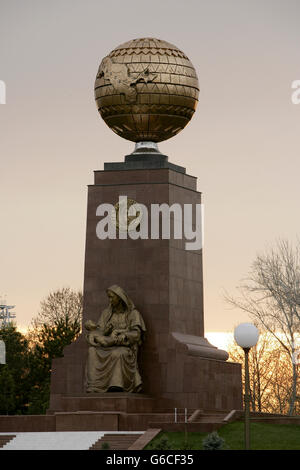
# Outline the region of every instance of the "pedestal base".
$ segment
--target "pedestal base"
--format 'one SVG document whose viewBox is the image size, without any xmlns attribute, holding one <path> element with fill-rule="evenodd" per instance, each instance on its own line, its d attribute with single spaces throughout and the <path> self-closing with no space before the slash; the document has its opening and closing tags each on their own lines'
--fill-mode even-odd
<svg viewBox="0 0 300 470">
<path fill-rule="evenodd" d="M 83 335 L 74 343 L 64 349 L 64 358 L 54 360 L 52 368 L 50 410 L 65 412 L 83 411 L 121 413 L 123 425 L 141 419 L 147 413 L 158 412 L 166 408 L 180 408 L 210 410 L 229 410 L 242 408 L 241 364 L 227 363 L 228 354 L 209 344 L 204 335 L 202 249 L 188 250 L 184 239 L 171 238 L 97 239 L 96 230 L 99 219 L 97 209 L 101 203 L 117 204 L 120 196 L 126 196 L 147 207 L 150 219 L 152 204 L 167 204 L 170 209 L 175 203 L 183 209 L 187 205 L 200 207 L 202 194 L 197 191 L 196 178 L 185 173 L 185 169 L 169 163 L 166 156 L 160 154 L 154 155 L 133 154 L 126 157 L 125 162 L 106 163 L 104 171 L 96 171 L 94 185 L 89 185 L 84 282 L 84 322 L 89 319 L 97 322 L 101 313 L 108 303 L 105 289 L 114 284 L 121 286 L 128 294 L 141 314 L 146 324 L 146 334 L 139 351 L 139 369 L 143 383 L 143 393 L 148 395 L 142 400 L 130 398 L 110 398 L 85 397 L 85 369 L 88 347 Z M 128 415 L 135 414 L 136 418 L 124 418 L 124 413 Z"/>
</svg>

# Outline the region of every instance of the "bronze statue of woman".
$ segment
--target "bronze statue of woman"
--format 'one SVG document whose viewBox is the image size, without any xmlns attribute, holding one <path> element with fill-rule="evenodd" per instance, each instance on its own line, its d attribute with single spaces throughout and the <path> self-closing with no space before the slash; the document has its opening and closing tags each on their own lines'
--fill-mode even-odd
<svg viewBox="0 0 300 470">
<path fill-rule="evenodd" d="M 85 323 L 85 327 L 88 331 L 86 338 L 89 345 L 88 356 L 86 370 L 86 391 L 95 393 L 116 391 L 133 392 L 137 393 L 141 391 L 142 386 L 142 382 L 138 367 L 137 359 L 138 349 L 142 342 L 143 338 L 143 334 L 146 330 L 143 319 L 131 300 L 123 289 L 117 285 L 113 285 L 106 290 L 110 302 L 108 307 L 104 309 L 97 324 L 90 320 Z"/>
</svg>

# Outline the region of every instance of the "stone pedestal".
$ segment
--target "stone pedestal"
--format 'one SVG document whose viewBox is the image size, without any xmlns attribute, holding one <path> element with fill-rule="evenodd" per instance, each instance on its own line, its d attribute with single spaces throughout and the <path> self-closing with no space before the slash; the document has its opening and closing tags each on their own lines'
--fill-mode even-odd
<svg viewBox="0 0 300 470">
<path fill-rule="evenodd" d="M 141 349 L 139 363 L 144 386 L 143 392 L 155 399 L 157 409 L 161 408 L 160 401 L 169 400 L 170 407 L 186 407 L 190 409 L 226 410 L 242 408 L 241 372 L 240 364 L 226 362 L 228 355 L 209 344 L 204 337 L 203 306 L 203 283 L 202 250 L 193 251 L 185 249 L 186 239 L 159 239 L 135 240 L 129 239 L 99 240 L 96 235 L 96 226 L 100 219 L 96 214 L 97 207 L 102 203 L 116 204 L 120 196 L 125 196 L 145 205 L 150 212 L 150 205 L 166 203 L 170 206 L 175 203 L 196 205 L 201 203 L 201 193 L 197 191 L 195 177 L 186 174 L 184 168 L 169 164 L 165 158 L 156 157 L 156 162 L 141 159 L 128 159 L 123 163 L 105 164 L 105 170 L 95 172 L 95 183 L 88 188 L 88 198 L 84 290 L 84 323 L 88 318 L 97 321 L 101 312 L 107 305 L 106 288 L 113 284 L 118 284 L 128 293 L 143 316 L 147 329 L 145 341 Z M 62 411 L 66 405 L 62 396 L 85 393 L 84 374 L 87 349 L 83 336 L 64 350 L 64 358 L 53 360 L 50 410 Z"/>
</svg>

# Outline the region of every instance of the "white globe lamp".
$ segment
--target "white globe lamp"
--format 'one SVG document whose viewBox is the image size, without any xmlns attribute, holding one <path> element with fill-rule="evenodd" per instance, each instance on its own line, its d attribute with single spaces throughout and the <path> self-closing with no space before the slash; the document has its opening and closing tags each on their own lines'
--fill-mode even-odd
<svg viewBox="0 0 300 470">
<path fill-rule="evenodd" d="M 242 323 L 235 328 L 234 333 L 234 338 L 237 344 L 244 349 L 249 349 L 257 344 L 257 343 L 259 336 L 259 332 L 257 328 L 254 324 L 250 323 Z"/>
<path fill-rule="evenodd" d="M 234 333 L 234 338 L 237 344 L 244 350 L 245 356 L 245 393 L 244 397 L 245 411 L 245 449 L 248 450 L 250 449 L 250 397 L 249 374 L 249 362 L 248 358 L 250 349 L 257 344 L 259 336 L 259 332 L 257 328 L 254 324 L 250 323 L 242 323 L 235 328 Z"/>
</svg>

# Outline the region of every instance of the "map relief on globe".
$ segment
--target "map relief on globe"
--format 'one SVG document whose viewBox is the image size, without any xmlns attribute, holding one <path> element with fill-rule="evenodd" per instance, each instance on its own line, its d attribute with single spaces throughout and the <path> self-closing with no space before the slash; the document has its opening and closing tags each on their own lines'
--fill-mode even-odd
<svg viewBox="0 0 300 470">
<path fill-rule="evenodd" d="M 99 67 L 95 83 L 95 97 L 99 113 L 107 125 L 118 135 L 133 142 L 161 142 L 174 136 L 186 126 L 194 114 L 198 102 L 199 90 L 199 84 L 196 72 L 192 64 L 185 54 L 175 46 L 163 40 L 152 38 L 141 38 L 129 41 L 117 47 L 104 58 Z"/>
</svg>

